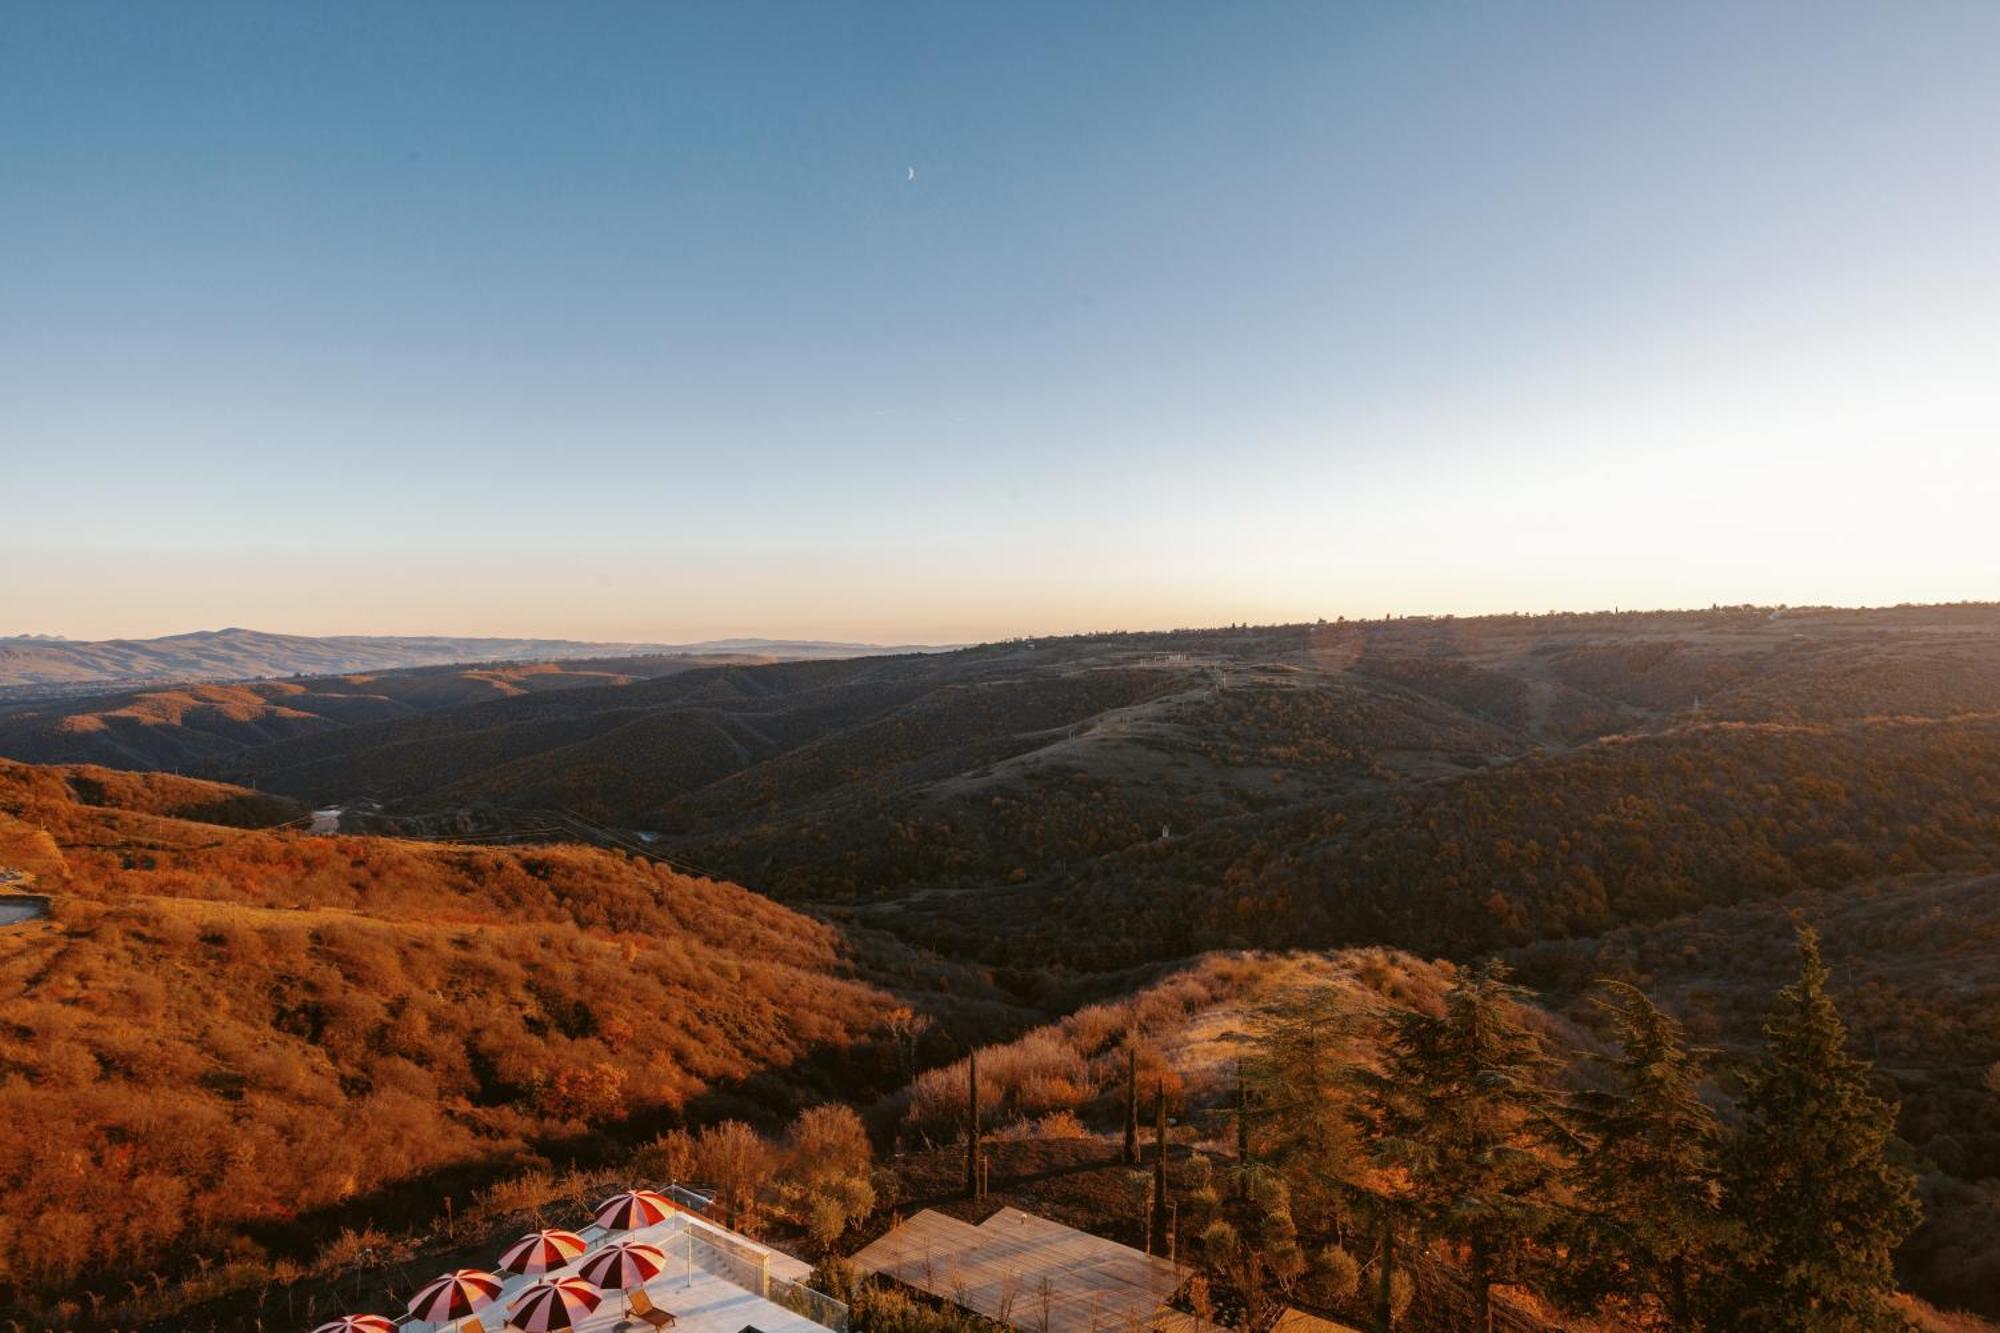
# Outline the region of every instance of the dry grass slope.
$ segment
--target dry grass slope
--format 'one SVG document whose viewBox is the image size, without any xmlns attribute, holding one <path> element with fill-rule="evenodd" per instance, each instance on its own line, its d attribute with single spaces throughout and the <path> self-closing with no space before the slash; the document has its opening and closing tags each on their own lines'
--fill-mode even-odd
<svg viewBox="0 0 2000 1333">
<path fill-rule="evenodd" d="M 190 813 L 260 824 L 294 808 L 253 793 L 162 776 L 0 765 L 0 812 L 60 851 L 41 863 L 53 918 L 0 931 L 0 1185 L 9 1202 L 0 1226 L 0 1306 L 59 1291 L 97 1290 L 150 1270 L 311 1243 L 353 1201 L 392 1216 L 399 1186 L 500 1166 L 628 1119 L 658 1120 L 735 1081 L 776 1074 L 770 1099 L 831 1080 L 895 1068 L 882 1028 L 895 997 L 857 978 L 835 931 L 729 884 L 695 880 L 588 848 L 501 850 L 299 835 L 189 820 Z M 424 1211 L 438 1206 L 436 1187 L 413 1194 Z"/>
</svg>

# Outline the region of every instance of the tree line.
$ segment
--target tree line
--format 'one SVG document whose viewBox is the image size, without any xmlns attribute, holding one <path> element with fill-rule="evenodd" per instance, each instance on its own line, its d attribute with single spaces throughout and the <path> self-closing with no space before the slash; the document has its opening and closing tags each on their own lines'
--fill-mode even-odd
<svg viewBox="0 0 2000 1333">
<path fill-rule="evenodd" d="M 1398 1009 L 1382 1016 L 1375 1059 L 1359 1058 L 1358 1029 L 1370 1020 L 1332 990 L 1300 989 L 1264 1012 L 1241 1072 L 1237 1159 L 1218 1188 L 1205 1168 L 1189 1173 L 1186 1205 L 1208 1273 L 1189 1297 L 1198 1316 L 1222 1298 L 1255 1327 L 1278 1298 L 1367 1315 L 1377 1330 L 1394 1328 L 1432 1254 L 1452 1259 L 1473 1328 L 1496 1328 L 1496 1288 L 1507 1287 L 1548 1308 L 1618 1319 L 1620 1327 L 1716 1330 L 1861 1330 L 1898 1327 L 1892 1254 L 1919 1221 L 1913 1174 L 1889 1158 L 1896 1109 L 1873 1090 L 1869 1063 L 1850 1055 L 1813 930 L 1800 927 L 1798 978 L 1779 992 L 1764 1028 L 1764 1052 L 1744 1079 L 1736 1124 L 1728 1126 L 1700 1093 L 1709 1065 L 1672 1018 L 1635 986 L 1605 982 L 1598 1000 L 1611 1029 L 1610 1049 L 1580 1086 L 1563 1087 L 1564 1060 L 1498 962 L 1460 971 L 1437 1012 Z"/>
</svg>

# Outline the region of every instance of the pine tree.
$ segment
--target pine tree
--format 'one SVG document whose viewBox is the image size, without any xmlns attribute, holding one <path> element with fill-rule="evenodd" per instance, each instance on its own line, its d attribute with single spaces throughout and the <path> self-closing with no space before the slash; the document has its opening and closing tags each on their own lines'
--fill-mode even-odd
<svg viewBox="0 0 2000 1333">
<path fill-rule="evenodd" d="M 1765 1027 L 1765 1051 L 1745 1096 L 1746 1129 L 1726 1158 L 1725 1209 L 1743 1228 L 1746 1246 L 1730 1282 L 1725 1327 L 1777 1331 L 1864 1330 L 1901 1327 L 1889 1303 L 1895 1289 L 1891 1254 L 1921 1218 L 1911 1173 L 1885 1160 L 1896 1111 L 1869 1087 L 1869 1064 L 1848 1054 L 1845 1029 L 1825 988 L 1828 973 L 1813 929 L 1800 927 L 1801 977 L 1782 991 Z"/>
<path fill-rule="evenodd" d="M 1492 1333 L 1492 1288 L 1498 1282 L 1521 1279 L 1533 1244 L 1554 1227 L 1553 1191 L 1559 1167 L 1553 1149 L 1562 1135 L 1558 1099 L 1545 1085 L 1551 1062 L 1539 1037 L 1521 1024 L 1513 1012 L 1514 998 L 1527 993 L 1505 982 L 1506 970 L 1496 962 L 1463 972 L 1447 994 L 1442 1017 L 1412 1011 L 1397 1018 L 1380 1074 L 1370 1080 L 1369 1116 L 1381 1165 L 1401 1171 L 1404 1197 L 1383 1206 L 1405 1206 L 1422 1234 L 1464 1247 L 1477 1304 L 1475 1329 Z"/>
<path fill-rule="evenodd" d="M 1354 1016 L 1346 998 L 1333 986 L 1296 990 L 1260 1013 L 1254 1030 L 1252 1054 L 1243 1075 L 1260 1108 L 1262 1159 L 1285 1175 L 1303 1219 L 1317 1228 L 1311 1233 L 1320 1241 L 1337 1239 L 1336 1226 L 1354 1179 L 1358 1155 L 1350 1109 L 1356 1079 L 1344 1040 L 1353 1032 Z"/>
<path fill-rule="evenodd" d="M 1605 1302 L 1617 1303 L 1626 1323 L 1659 1322 L 1673 1329 L 1701 1328 L 1701 1296 L 1709 1290 L 1726 1257 L 1729 1229 L 1720 1210 L 1720 1124 L 1697 1090 L 1704 1073 L 1700 1057 L 1686 1046 L 1680 1025 L 1634 986 L 1606 981 L 1609 997 L 1597 1001 L 1613 1022 L 1620 1051 L 1611 1060 L 1611 1086 L 1578 1095 L 1577 1111 L 1593 1146 L 1578 1159 L 1570 1177 L 1581 1216 L 1565 1264 L 1565 1296 L 1583 1309 L 1601 1311 Z"/>
</svg>

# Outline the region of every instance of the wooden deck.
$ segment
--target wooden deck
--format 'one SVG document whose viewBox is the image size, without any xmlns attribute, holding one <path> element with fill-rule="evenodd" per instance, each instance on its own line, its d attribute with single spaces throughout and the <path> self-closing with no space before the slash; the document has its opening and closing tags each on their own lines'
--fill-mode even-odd
<svg viewBox="0 0 2000 1333">
<path fill-rule="evenodd" d="M 996 1320 L 1033 1333 L 1089 1333 L 1149 1329 L 1179 1286 L 1177 1266 L 1129 1247 L 1007 1207 L 975 1226 L 930 1210 L 914 1215 L 853 1257 L 857 1270 L 878 1274 Z"/>
</svg>

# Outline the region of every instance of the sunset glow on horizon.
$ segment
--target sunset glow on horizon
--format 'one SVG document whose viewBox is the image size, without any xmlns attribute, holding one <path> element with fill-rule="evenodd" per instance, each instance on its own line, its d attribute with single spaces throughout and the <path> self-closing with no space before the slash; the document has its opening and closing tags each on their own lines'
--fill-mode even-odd
<svg viewBox="0 0 2000 1333">
<path fill-rule="evenodd" d="M 1330 7 L 608 6 L 577 16 L 531 7 L 82 6 L 14 8 L 0 24 L 0 454 L 6 473 L 0 632 L 136 638 L 233 624 L 291 633 L 522 635 L 662 643 L 747 635 L 935 643 L 1087 630 L 1414 614 L 1760 603 L 1871 605 L 2000 597 L 2000 83 L 2000 8 L 1985 5 Z"/>
</svg>

